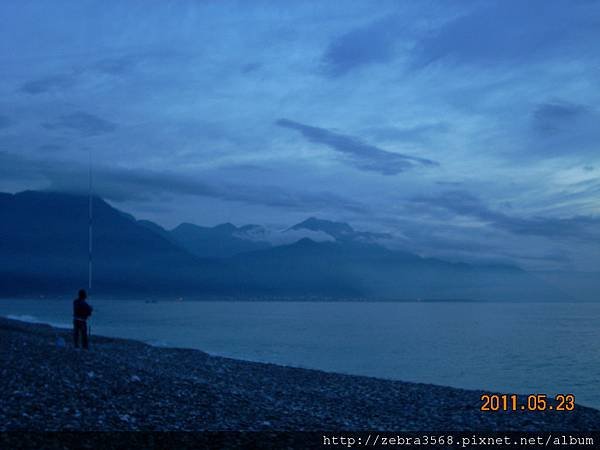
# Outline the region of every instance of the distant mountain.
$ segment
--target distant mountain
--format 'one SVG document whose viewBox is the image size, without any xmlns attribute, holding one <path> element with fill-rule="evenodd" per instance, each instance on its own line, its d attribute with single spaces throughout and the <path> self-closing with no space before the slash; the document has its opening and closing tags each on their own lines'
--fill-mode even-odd
<svg viewBox="0 0 600 450">
<path fill-rule="evenodd" d="M 288 231 L 309 230 L 315 232 L 322 232 L 327 234 L 338 241 L 349 241 L 373 243 L 392 238 L 392 236 L 386 233 L 356 232 L 349 224 L 310 217 L 304 221 L 289 228 Z"/>
<path fill-rule="evenodd" d="M 301 294 L 309 291 L 332 297 L 344 296 L 399 300 L 418 299 L 444 299 L 453 298 L 498 301 L 508 300 L 513 301 L 564 300 L 565 296 L 519 268 L 506 265 L 492 265 L 478 266 L 461 263 L 451 263 L 436 259 L 422 258 L 415 254 L 390 250 L 381 246 L 356 242 L 315 242 L 309 239 L 303 239 L 294 244 L 239 255 L 233 258 L 239 267 L 244 267 L 244 280 L 252 280 L 252 286 L 267 286 L 272 294 Z"/>
<path fill-rule="evenodd" d="M 151 221 L 147 220 L 137 220 L 137 224 L 148 229 L 164 238 L 165 239 L 173 243 L 176 243 L 176 241 L 169 231 L 157 224 Z M 131 219 L 135 221 L 134 217 Z"/>
<path fill-rule="evenodd" d="M 94 198 L 94 293 L 130 297 L 148 296 L 163 297 L 249 296 L 306 297 L 402 299 L 441 299 L 456 298 L 480 300 L 557 300 L 564 297 L 558 289 L 550 288 L 536 278 L 516 267 L 498 265 L 478 266 L 425 258 L 406 252 L 394 251 L 373 243 L 347 224 L 311 219 L 291 228 L 323 232 L 333 237 L 334 241 L 316 242 L 306 238 L 289 245 L 273 246 L 255 239 L 263 235 L 262 227 L 254 225 L 241 227 L 225 224 L 210 228 L 185 223 L 170 232 L 149 221 L 140 221 L 116 209 L 100 198 Z M 27 191 L 17 194 L 0 194 L 0 296 L 72 294 L 79 288 L 87 285 L 88 251 L 88 197 L 56 193 Z M 211 255 L 219 258 L 200 258 Z"/>
<path fill-rule="evenodd" d="M 199 257 L 206 258 L 226 258 L 241 253 L 270 247 L 269 243 L 263 240 L 255 240 L 261 237 L 260 233 L 261 227 L 254 225 L 249 225 L 239 228 L 230 223 L 221 224 L 214 227 L 204 227 L 188 223 L 183 223 L 169 232 L 170 238 L 191 253 Z"/>
<path fill-rule="evenodd" d="M 88 197 L 55 193 L 26 191 L 15 195 L 0 194 L 0 293 L 7 295 L 33 292 L 40 293 L 75 292 L 77 288 L 87 286 L 88 270 Z M 178 293 L 206 287 L 196 275 L 216 268 L 215 263 L 207 264 L 171 242 L 146 224 L 142 226 L 130 216 L 117 210 L 98 197 L 93 199 L 94 224 L 93 236 L 94 252 L 94 290 L 98 292 L 123 292 L 144 294 L 162 292 Z"/>
<path fill-rule="evenodd" d="M 291 230 L 296 230 L 305 229 L 313 231 L 321 231 L 326 233 L 335 238 L 344 238 L 354 233 L 353 227 L 345 223 L 330 221 L 311 217 L 289 228 Z"/>
<path fill-rule="evenodd" d="M 569 292 L 575 299 L 586 302 L 596 302 L 600 301 L 600 271 L 556 271 L 537 271 L 532 274 L 538 277 L 549 285 L 554 287 L 563 292 Z"/>
</svg>

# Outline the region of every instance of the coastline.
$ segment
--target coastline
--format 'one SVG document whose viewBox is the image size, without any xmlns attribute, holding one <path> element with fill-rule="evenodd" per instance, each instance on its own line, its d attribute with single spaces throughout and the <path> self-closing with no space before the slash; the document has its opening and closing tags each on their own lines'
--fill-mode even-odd
<svg viewBox="0 0 600 450">
<path fill-rule="evenodd" d="M 434 431 L 445 430 L 470 431 L 589 431 L 600 429 L 600 410 L 577 405 L 574 412 L 480 412 L 480 391 L 341 374 L 212 356 L 198 350 L 158 347 L 132 340 L 93 336 L 90 352 L 72 349 L 70 330 L 0 318 L 0 355 L 3 363 L 0 369 L 0 431 L 222 431 L 227 430 L 262 431 L 281 430 L 285 431 L 344 430 Z M 65 339 L 66 347 L 56 346 L 57 338 Z"/>
</svg>

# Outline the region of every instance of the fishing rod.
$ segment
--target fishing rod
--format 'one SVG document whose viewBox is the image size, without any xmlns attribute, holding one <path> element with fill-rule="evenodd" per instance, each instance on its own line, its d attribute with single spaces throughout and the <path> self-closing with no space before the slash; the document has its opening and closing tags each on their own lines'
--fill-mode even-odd
<svg viewBox="0 0 600 450">
<path fill-rule="evenodd" d="M 92 171 L 91 148 L 89 151 L 89 172 L 88 201 L 88 295 L 90 295 L 92 287 L 93 254 L 92 252 L 93 248 L 92 240 L 93 234 L 93 209 L 92 186 Z"/>
<path fill-rule="evenodd" d="M 93 264 L 93 199 L 92 190 L 93 186 L 92 157 L 92 153 L 91 148 L 88 148 L 89 155 L 88 194 L 88 300 L 91 295 L 92 286 Z M 91 336 L 91 324 L 88 324 L 88 340 Z"/>
</svg>

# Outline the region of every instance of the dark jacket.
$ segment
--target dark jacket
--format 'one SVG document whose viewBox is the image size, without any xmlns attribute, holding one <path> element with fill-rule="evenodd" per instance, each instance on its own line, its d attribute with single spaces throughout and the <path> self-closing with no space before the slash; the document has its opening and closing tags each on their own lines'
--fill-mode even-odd
<svg viewBox="0 0 600 450">
<path fill-rule="evenodd" d="M 73 315 L 75 319 L 86 320 L 92 313 L 92 308 L 85 300 L 81 299 L 76 299 L 73 303 Z"/>
</svg>

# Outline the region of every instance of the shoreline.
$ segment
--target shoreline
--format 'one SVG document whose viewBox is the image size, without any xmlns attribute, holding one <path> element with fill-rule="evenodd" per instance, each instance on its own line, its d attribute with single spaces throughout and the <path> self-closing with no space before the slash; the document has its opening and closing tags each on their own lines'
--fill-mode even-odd
<svg viewBox="0 0 600 450">
<path fill-rule="evenodd" d="M 600 303 L 596 300 L 548 300 L 516 299 L 488 300 L 473 298 L 392 298 L 362 297 L 335 297 L 313 296 L 284 296 L 280 295 L 266 296 L 227 296 L 217 295 L 213 296 L 149 297 L 139 297 L 129 294 L 124 295 L 95 295 L 103 301 L 136 301 L 150 303 L 186 303 L 199 302 L 258 303 L 286 302 L 293 303 L 445 303 L 449 304 L 458 303 L 483 304 L 574 304 L 589 303 L 593 304 Z M 41 296 L 34 294 L 12 295 L 0 295 L 0 301 L 13 300 L 63 301 L 72 299 L 72 294 Z"/>
<path fill-rule="evenodd" d="M 589 431 L 600 429 L 600 410 L 577 405 L 574 412 L 480 412 L 480 391 L 343 374 L 214 356 L 198 350 L 154 346 L 138 341 L 93 335 L 89 353 L 72 349 L 70 330 L 0 317 L 0 355 L 3 361 L 0 379 L 0 431 L 129 431 L 137 430 L 170 431 L 279 430 L 286 431 L 349 430 L 429 431 L 446 430 L 469 431 Z M 62 338 L 67 346 L 56 346 L 57 338 Z"/>
</svg>

